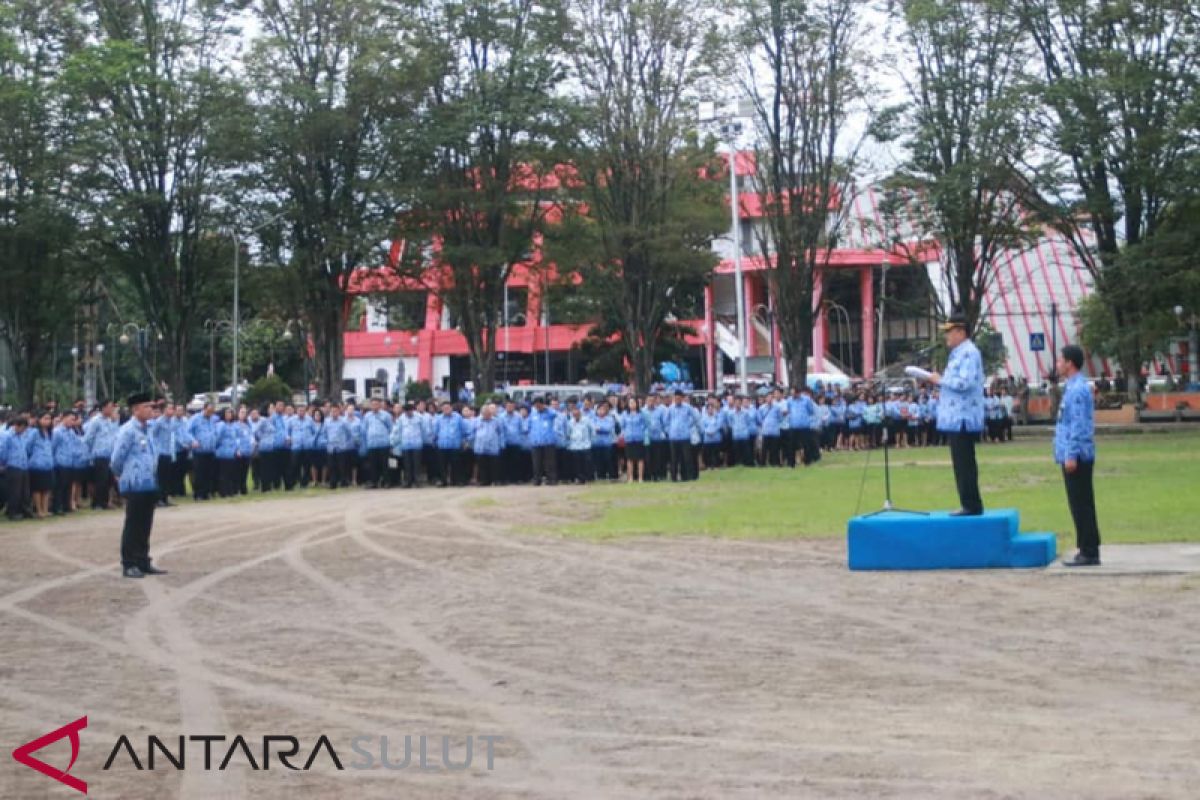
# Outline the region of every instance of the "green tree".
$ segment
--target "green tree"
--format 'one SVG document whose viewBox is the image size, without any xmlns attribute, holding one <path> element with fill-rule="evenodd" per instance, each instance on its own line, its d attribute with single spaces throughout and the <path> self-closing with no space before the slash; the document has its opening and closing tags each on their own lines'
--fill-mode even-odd
<svg viewBox="0 0 1200 800">
<path fill-rule="evenodd" d="M 564 78 L 562 47 L 567 27 L 561 0 L 430 0 L 420 11 L 420 35 L 425 84 L 424 112 L 414 139 L 420 161 L 409 185 L 409 205 L 402 218 L 403 234 L 411 241 L 400 271 L 437 293 L 452 311 L 467 342 L 472 375 L 478 392 L 491 392 L 495 380 L 497 329 L 503 317 L 504 286 L 518 263 L 536 271 L 532 256 L 537 238 L 554 206 L 555 166 L 552 150 L 563 120 L 557 88 Z"/>
<path fill-rule="evenodd" d="M 73 147 L 82 119 L 69 103 L 62 84 L 63 61 L 83 44 L 84 30 L 73 3 L 11 0 L 0 6 L 0 119 L 5 120 L 0 129 L 0 333 L 14 357 L 17 403 L 25 407 L 33 403 L 35 388 L 46 373 L 54 334 L 69 332 L 75 308 L 89 286 L 87 265 L 81 254 L 78 213 L 72 201 L 79 167 Z"/>
<path fill-rule="evenodd" d="M 139 315 L 163 333 L 167 377 L 176 398 L 186 395 L 191 339 L 199 327 L 201 298 L 222 275 L 219 238 L 214 235 L 223 220 L 218 210 L 229 171 L 237 162 L 243 102 L 240 88 L 223 67 L 232 57 L 236 39 L 230 16 L 240 4 L 232 0 L 192 3 L 181 0 L 98 0 L 83 5 L 92 34 L 88 46 L 72 56 L 66 74 L 72 96 L 86 110 L 88 123 L 79 139 L 86 165 L 82 178 L 87 215 L 113 289 L 130 295 Z"/>
<path fill-rule="evenodd" d="M 1120 258 L 1124 248 L 1139 249 L 1159 235 L 1176 206 L 1193 201 L 1197 192 L 1197 150 L 1200 140 L 1200 17 L 1190 0 L 1021 0 L 1016 5 L 1038 55 L 1045 145 L 1061 156 L 1064 170 L 1059 190 L 1030 191 L 1028 202 L 1072 242 L 1089 271 L 1119 335 L 1111 343 L 1128 379 L 1127 392 L 1136 398 L 1139 367 L 1153 355 L 1162 312 L 1172 307 L 1149 306 L 1137 288 L 1152 288 L 1145 278 L 1132 278 L 1133 262 Z"/>
<path fill-rule="evenodd" d="M 414 117 L 413 80 L 418 74 L 410 59 L 410 4 L 385 0 L 264 0 L 255 6 L 262 31 L 248 64 L 255 115 L 256 166 L 251 184 L 263 202 L 257 213 L 268 227 L 263 242 L 269 260 L 282 266 L 280 291 L 290 293 L 289 303 L 302 310 L 314 345 L 316 376 L 323 396 L 340 397 L 344 355 L 343 340 L 351 279 L 358 270 L 384 265 L 387 254 L 383 242 L 391 235 L 400 203 L 397 186 L 404 164 L 401 145 Z M 267 222 L 277 213 L 284 220 L 277 232 Z"/>
<path fill-rule="evenodd" d="M 906 0 L 895 7 L 904 27 L 900 38 L 913 62 L 911 72 L 901 72 L 909 99 L 894 128 L 907 134 L 907 162 L 887 181 L 887 213 L 903 215 L 915 241 L 937 240 L 939 260 L 950 306 L 964 312 L 973 333 L 986 312 L 985 301 L 996 279 L 998 266 L 1004 252 L 1028 247 L 1038 234 L 1021 203 L 1019 166 L 1033 163 L 1031 94 L 1025 68 L 1031 57 L 1022 29 L 1004 0 Z M 1043 171 L 1030 166 L 1030 179 L 1040 183 Z M 890 241 L 894 247 L 910 242 Z"/>
<path fill-rule="evenodd" d="M 862 4 L 852 0 L 746 0 L 740 37 L 745 49 L 743 80 L 753 103 L 757 145 L 755 149 L 755 184 L 763 200 L 764 222 L 755 232 L 756 246 L 772 267 L 767 273 L 791 386 L 805 386 L 813 325 L 813 299 L 817 270 L 837 245 L 851 205 L 860 140 L 855 141 L 846 129 L 849 116 L 865 110 Z"/>
<path fill-rule="evenodd" d="M 632 4 L 606 0 L 578 0 L 572 8 L 574 46 L 571 55 L 580 93 L 572 140 L 572 161 L 577 167 L 578 203 L 567 205 L 562 227 L 554 232 L 551 253 L 563 272 L 579 274 L 598 311 L 594 340 L 620 334 L 620 347 L 639 391 L 645 391 L 653 380 L 655 354 L 664 340 L 680 337 L 681 300 L 700 293 L 716 261 L 710 242 L 725 228 L 721 182 L 708 178 L 721 170 L 713 151 L 696 140 L 694 96 L 716 63 L 713 42 L 706 37 L 706 6 L 694 0 L 649 0 Z"/>
</svg>

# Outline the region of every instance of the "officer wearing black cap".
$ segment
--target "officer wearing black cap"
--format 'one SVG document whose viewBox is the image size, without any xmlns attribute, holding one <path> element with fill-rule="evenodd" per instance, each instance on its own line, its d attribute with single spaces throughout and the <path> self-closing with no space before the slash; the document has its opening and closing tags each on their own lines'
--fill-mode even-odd
<svg viewBox="0 0 1200 800">
<path fill-rule="evenodd" d="M 120 491 L 125 501 L 125 520 L 121 543 L 121 558 L 124 578 L 142 578 L 146 575 L 166 574 L 166 571 L 153 566 L 149 554 L 149 540 L 159 493 L 157 473 L 159 456 L 148 424 L 153 415 L 153 397 L 148 394 L 134 394 L 128 400 L 130 418 L 118 431 L 109 467 L 118 478 Z"/>
<path fill-rule="evenodd" d="M 1076 530 L 1078 551 L 1074 557 L 1064 560 L 1064 565 L 1069 567 L 1100 566 L 1100 537 L 1097 521 L 1093 483 L 1093 474 L 1095 458 L 1093 399 L 1090 388 L 1081 371 L 1084 361 L 1084 353 L 1078 346 L 1068 345 L 1062 349 L 1057 365 L 1058 374 L 1064 376 L 1066 380 L 1055 430 L 1054 449 L 1055 461 L 1062 469 L 1070 509 Z"/>
<path fill-rule="evenodd" d="M 980 351 L 969 338 L 968 323 L 965 315 L 955 312 L 942 327 L 950 353 L 944 374 L 932 373 L 930 380 L 941 388 L 938 410 L 938 430 L 946 435 L 949 442 L 956 483 L 961 507 L 953 516 L 970 516 L 981 515 L 985 509 L 979 491 L 975 444 L 984 430 L 984 402 L 983 391 L 985 379 Z"/>
</svg>

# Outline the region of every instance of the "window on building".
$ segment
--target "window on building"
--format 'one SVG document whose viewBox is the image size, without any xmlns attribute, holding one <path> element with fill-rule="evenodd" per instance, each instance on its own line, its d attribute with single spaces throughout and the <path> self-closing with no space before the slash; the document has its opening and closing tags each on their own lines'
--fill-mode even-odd
<svg viewBox="0 0 1200 800">
<path fill-rule="evenodd" d="M 501 321 L 501 325 L 516 326 L 525 325 L 527 309 L 528 292 L 526 288 L 509 287 L 507 294 L 508 302 Z"/>
<path fill-rule="evenodd" d="M 418 330 L 424 328 L 427 294 L 423 289 L 418 291 L 403 291 L 390 293 L 384 297 L 384 305 L 387 317 L 387 330 L 392 331 Z"/>
</svg>

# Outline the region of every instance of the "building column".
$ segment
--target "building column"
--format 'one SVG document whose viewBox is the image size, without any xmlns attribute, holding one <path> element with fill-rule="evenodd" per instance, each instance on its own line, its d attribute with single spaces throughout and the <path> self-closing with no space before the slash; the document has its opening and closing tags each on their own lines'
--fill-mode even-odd
<svg viewBox="0 0 1200 800">
<path fill-rule="evenodd" d="M 715 338 L 714 295 L 713 287 L 710 283 L 704 287 L 705 323 L 704 337 L 705 343 L 705 361 L 707 377 L 707 386 L 710 391 L 716 390 Z"/>
<path fill-rule="evenodd" d="M 814 325 L 812 340 L 813 372 L 824 372 L 824 357 L 828 338 L 827 321 L 822 305 L 823 293 L 824 269 L 818 268 L 814 270 L 813 281 L 813 303 Z"/>
<path fill-rule="evenodd" d="M 746 341 L 746 355 L 747 359 L 758 355 L 757 351 L 755 330 L 753 322 L 753 310 L 759 302 L 756 283 L 753 272 L 744 272 L 743 277 L 744 288 L 743 297 L 745 304 L 744 316 L 746 324 L 746 329 L 743 333 Z"/>
<path fill-rule="evenodd" d="M 873 276 L 873 266 L 860 267 L 860 283 L 862 363 L 862 375 L 866 380 L 874 376 L 875 350 L 874 305 Z"/>
</svg>

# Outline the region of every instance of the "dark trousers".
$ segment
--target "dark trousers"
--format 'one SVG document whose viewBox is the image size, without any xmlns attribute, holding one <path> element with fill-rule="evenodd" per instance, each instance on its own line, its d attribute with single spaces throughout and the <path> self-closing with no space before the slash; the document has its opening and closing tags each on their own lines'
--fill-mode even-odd
<svg viewBox="0 0 1200 800">
<path fill-rule="evenodd" d="M 690 441 L 684 440 L 673 440 L 669 442 L 671 461 L 671 480 L 676 481 L 684 481 L 693 480 L 692 471 L 694 464 L 694 458 L 693 447 Z"/>
<path fill-rule="evenodd" d="M 752 438 L 734 440 L 733 443 L 735 458 L 735 464 L 747 467 L 754 467 L 754 442 Z"/>
<path fill-rule="evenodd" d="M 240 495 L 246 495 L 248 492 L 248 481 L 251 465 L 251 459 L 245 456 L 236 459 L 237 471 L 235 482 L 236 493 Z"/>
<path fill-rule="evenodd" d="M 500 456 L 497 454 L 480 454 L 476 453 L 475 458 L 478 468 L 478 482 L 480 486 L 491 486 L 493 482 L 497 479 L 499 472 Z"/>
<path fill-rule="evenodd" d="M 777 435 L 773 436 L 763 435 L 763 445 L 764 463 L 769 466 L 780 466 L 781 444 L 780 436 Z"/>
<path fill-rule="evenodd" d="M 787 466 L 795 468 L 797 462 L 796 453 L 802 446 L 802 436 L 804 431 L 800 429 L 790 429 L 781 433 L 781 440 L 783 444 L 783 459 Z"/>
<path fill-rule="evenodd" d="M 51 510 L 55 513 L 66 513 L 69 509 L 73 486 L 75 481 L 75 470 L 68 468 L 56 468 L 54 472 L 54 486 L 51 499 Z"/>
<path fill-rule="evenodd" d="M 592 451 L 589 449 L 585 450 L 568 450 L 567 453 L 572 466 L 573 477 L 567 480 L 573 479 L 576 483 L 586 483 L 592 481 Z"/>
<path fill-rule="evenodd" d="M 975 444 L 979 434 L 964 432 L 947 433 L 961 509 L 973 513 L 982 513 L 983 505 L 978 486 L 978 470 L 975 451 Z"/>
<path fill-rule="evenodd" d="M 503 450 L 501 456 L 501 465 L 500 482 L 505 483 L 515 483 L 520 481 L 521 471 L 521 448 L 516 445 L 508 445 Z"/>
<path fill-rule="evenodd" d="M 92 508 L 102 509 L 107 507 L 110 501 L 110 493 L 111 477 L 110 462 L 108 458 L 97 458 L 93 460 L 92 475 L 94 486 L 94 492 L 92 502 Z"/>
<path fill-rule="evenodd" d="M 557 464 L 557 451 L 555 445 L 546 445 L 532 448 L 531 452 L 532 458 L 532 479 L 535 484 L 539 484 L 544 481 L 552 485 L 556 484 L 558 479 Z"/>
<path fill-rule="evenodd" d="M 388 447 L 368 449 L 367 459 L 369 470 L 368 481 L 379 487 L 388 485 L 388 460 L 389 452 Z"/>
<path fill-rule="evenodd" d="M 615 480 L 617 476 L 617 471 L 615 455 L 615 448 L 611 445 L 592 446 L 592 461 L 596 478 L 600 480 Z"/>
<path fill-rule="evenodd" d="M 276 469 L 278 462 L 276 456 L 276 451 L 270 451 L 266 452 L 260 452 L 258 459 L 258 467 L 257 478 L 258 488 L 263 492 L 267 492 L 274 489 L 278 480 Z"/>
<path fill-rule="evenodd" d="M 709 470 L 717 468 L 721 466 L 721 459 L 720 457 L 721 443 L 705 443 L 703 446 L 703 458 L 705 468 Z"/>
<path fill-rule="evenodd" d="M 240 467 L 237 460 L 233 458 L 225 459 L 217 459 L 218 475 L 218 491 L 221 497 L 231 497 L 238 493 L 237 486 L 237 480 L 240 473 Z"/>
<path fill-rule="evenodd" d="M 417 484 L 419 467 L 423 451 L 414 449 L 407 449 L 402 451 L 403 480 L 405 488 L 412 488 Z"/>
<path fill-rule="evenodd" d="M 456 449 L 445 449 L 439 448 L 437 452 L 439 479 L 440 485 L 444 486 L 455 483 L 459 476 L 460 468 L 459 464 L 460 460 L 460 451 Z"/>
<path fill-rule="evenodd" d="M 216 461 L 214 453 L 204 453 L 196 452 L 193 458 L 193 494 L 196 499 L 209 499 L 214 489 L 216 470 Z"/>
<path fill-rule="evenodd" d="M 301 488 L 305 488 L 310 484 L 311 472 L 307 450 L 292 450 L 290 455 L 288 475 L 285 479 L 285 488 L 290 490 L 298 484 Z"/>
<path fill-rule="evenodd" d="M 336 489 L 342 486 L 350 486 L 352 464 L 356 454 L 348 451 L 337 451 L 329 454 L 329 488 Z"/>
<path fill-rule="evenodd" d="M 190 465 L 190 459 L 187 451 L 177 451 L 175 460 L 172 464 L 170 491 L 170 495 L 178 497 L 186 497 L 186 477 L 189 471 Z"/>
<path fill-rule="evenodd" d="M 10 467 L 6 470 L 5 485 L 5 490 L 7 506 L 6 511 L 9 520 L 15 520 L 24 516 L 27 510 L 29 498 L 29 487 L 28 474 L 26 470 L 16 469 Z"/>
<path fill-rule="evenodd" d="M 670 443 L 666 440 L 652 440 L 649 447 L 648 476 L 651 480 L 657 481 L 664 480 L 667 476 L 670 454 Z"/>
<path fill-rule="evenodd" d="M 125 495 L 125 521 L 121 541 L 121 559 L 123 568 L 133 567 L 144 568 L 149 566 L 149 542 L 158 495 L 157 491 L 149 492 L 130 492 Z"/>
<path fill-rule="evenodd" d="M 1063 472 L 1069 506 L 1076 530 L 1077 547 L 1084 556 L 1099 557 L 1100 537 L 1096 513 L 1093 480 L 1094 462 L 1078 461 L 1075 473 Z"/>
<path fill-rule="evenodd" d="M 174 463 L 170 456 L 164 456 L 160 455 L 157 464 L 157 477 L 159 488 L 159 496 L 160 502 L 166 502 L 171 493 L 174 477 Z"/>
<path fill-rule="evenodd" d="M 816 463 L 821 459 L 821 453 L 819 439 L 819 431 L 811 429 L 801 430 L 801 438 L 803 453 L 803 464 L 810 465 Z"/>
</svg>

